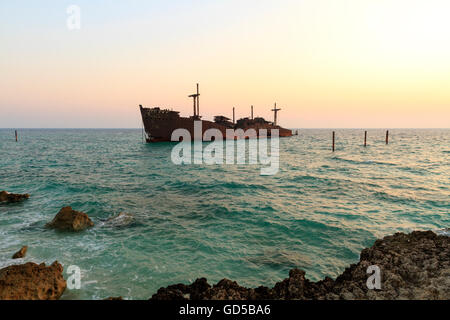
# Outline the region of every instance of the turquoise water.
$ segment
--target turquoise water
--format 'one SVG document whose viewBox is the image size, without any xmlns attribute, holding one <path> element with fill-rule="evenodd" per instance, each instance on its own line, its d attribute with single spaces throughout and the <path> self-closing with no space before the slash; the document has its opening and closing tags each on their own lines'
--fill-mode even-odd
<svg viewBox="0 0 450 320">
<path fill-rule="evenodd" d="M 95 299 L 121 295 L 127 298 L 148 299 L 159 287 L 180 282 L 187 283 L 205 275 L 213 283 L 227 276 L 245 286 L 271 285 L 286 277 L 290 268 L 297 267 L 304 269 L 310 279 L 317 280 L 326 276 L 335 277 L 347 266 L 358 261 L 360 250 L 372 244 L 375 239 L 397 231 L 436 230 L 450 227 L 450 130 L 390 130 L 390 145 L 384 145 L 384 130 L 368 130 L 368 148 L 362 146 L 363 130 L 336 130 L 336 153 L 330 152 L 331 130 L 300 130 L 300 135 L 280 140 L 280 172 L 273 176 L 260 176 L 259 165 L 175 165 L 169 160 L 173 143 L 143 144 L 140 130 L 19 130 L 19 143 L 15 143 L 13 130 L 1 129 L 0 134 L 0 190 L 31 194 L 31 199 L 20 204 L 0 205 L 0 267 L 25 261 L 46 262 L 60 261 L 64 266 L 77 265 L 82 269 L 82 286 L 80 290 L 65 290 L 65 299 Z M 79 233 L 64 233 L 45 229 L 44 224 L 53 218 L 60 208 L 67 205 L 87 213 L 96 224 L 95 228 Z M 112 224 L 104 221 L 121 212 L 134 214 L 134 221 Z M 25 260 L 12 261 L 9 257 L 23 245 L 30 246 Z"/>
</svg>

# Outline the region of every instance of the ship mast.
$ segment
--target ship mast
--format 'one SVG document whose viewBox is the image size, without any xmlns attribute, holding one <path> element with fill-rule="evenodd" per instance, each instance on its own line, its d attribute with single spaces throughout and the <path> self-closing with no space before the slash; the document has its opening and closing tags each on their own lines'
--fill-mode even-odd
<svg viewBox="0 0 450 320">
<path fill-rule="evenodd" d="M 251 120 L 253 120 L 254 119 L 253 114 L 253 104 L 251 107 Z"/>
<path fill-rule="evenodd" d="M 274 124 L 276 127 L 277 123 L 277 115 L 278 111 L 282 110 L 279 107 L 278 109 L 275 102 L 274 109 L 270 110 L 274 112 Z"/>
<path fill-rule="evenodd" d="M 189 95 L 190 98 L 193 98 L 193 109 L 194 113 L 193 116 L 195 117 L 199 117 L 199 95 L 200 97 L 199 89 L 199 85 L 197 82 L 197 93 L 195 94 Z"/>
<path fill-rule="evenodd" d="M 197 94 L 196 92 L 197 98 L 197 115 L 200 116 L 199 109 L 199 95 L 200 97 L 199 89 L 199 85 L 198 82 L 196 86 L 197 88 Z"/>
</svg>

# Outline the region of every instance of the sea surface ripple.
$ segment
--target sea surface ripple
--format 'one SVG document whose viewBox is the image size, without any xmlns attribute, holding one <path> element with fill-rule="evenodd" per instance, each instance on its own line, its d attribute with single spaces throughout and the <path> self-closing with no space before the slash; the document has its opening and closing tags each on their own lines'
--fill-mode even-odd
<svg viewBox="0 0 450 320">
<path fill-rule="evenodd" d="M 271 285 L 286 277 L 290 268 L 297 267 L 304 269 L 311 280 L 319 280 L 325 276 L 336 277 L 347 266 L 358 261 L 361 249 L 371 245 L 375 239 L 398 231 L 427 230 L 443 230 L 450 227 L 450 129 L 424 130 L 390 130 L 390 144 L 384 144 L 384 130 L 368 130 L 368 147 L 362 147 L 363 130 L 336 130 L 336 153 L 331 152 L 331 130 L 300 130 L 298 136 L 280 139 L 280 171 L 274 176 L 260 176 L 260 165 L 173 165 L 170 156 L 174 143 L 143 144 L 140 130 L 111 129 L 73 130 L 28 129 L 19 130 L 19 143 L 14 142 L 14 130 L 0 129 L 0 190 L 31 194 L 30 199 L 20 204 L 0 205 L 0 267 L 27 261 L 52 263 L 56 259 L 66 267 L 76 265 L 82 269 L 82 286 L 80 290 L 65 290 L 64 299 L 97 299 L 113 296 L 147 300 L 159 287 L 181 282 L 189 283 L 200 277 L 207 277 L 211 283 L 227 277 L 247 286 Z M 80 233 L 57 232 L 43 227 L 62 207 L 68 205 L 89 215 L 96 224 L 94 228 Z M 134 215 L 134 220 L 123 219 L 123 223 L 108 223 L 107 219 L 122 212 Z M 23 245 L 29 245 L 27 258 L 11 261 L 11 256 Z"/>
</svg>

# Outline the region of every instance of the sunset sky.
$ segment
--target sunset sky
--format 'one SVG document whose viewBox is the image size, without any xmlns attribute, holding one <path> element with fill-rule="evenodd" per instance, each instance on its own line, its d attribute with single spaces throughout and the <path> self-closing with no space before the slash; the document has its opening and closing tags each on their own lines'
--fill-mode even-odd
<svg viewBox="0 0 450 320">
<path fill-rule="evenodd" d="M 272 120 L 271 108 L 275 100 L 282 109 L 278 119 L 282 126 L 294 128 L 345 128 L 450 127 L 450 1 L 446 0 L 270 0 L 234 0 L 108 1 L 104 0 L 32 1 L 0 1 L 0 127 L 77 128 L 136 128 L 141 126 L 138 104 L 178 109 L 185 117 L 192 114 L 192 102 L 187 96 L 195 91 L 195 84 L 199 81 L 201 90 L 200 111 L 205 120 L 219 114 L 231 117 L 232 107 L 236 107 L 236 117 L 248 116 L 253 103 L 256 114 Z M 68 6 L 74 4 L 81 8 L 81 30 L 68 30 L 66 23 Z"/>
</svg>

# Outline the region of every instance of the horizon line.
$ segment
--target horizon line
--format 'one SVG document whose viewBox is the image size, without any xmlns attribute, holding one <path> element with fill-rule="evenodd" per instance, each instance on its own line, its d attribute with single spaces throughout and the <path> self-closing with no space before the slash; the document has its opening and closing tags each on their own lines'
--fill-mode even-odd
<svg viewBox="0 0 450 320">
<path fill-rule="evenodd" d="M 52 130 L 118 130 L 122 129 L 131 130 L 143 130 L 143 127 L 21 127 L 0 127 L 0 130 L 45 130 L 43 129 Z M 363 130 L 384 130 L 388 129 L 391 130 L 402 129 L 406 130 L 411 129 L 426 129 L 449 130 L 450 127 L 299 127 L 297 128 L 287 128 L 290 130 L 325 130 L 329 129 L 342 130 L 350 129 L 354 130 L 358 129 Z"/>
</svg>

